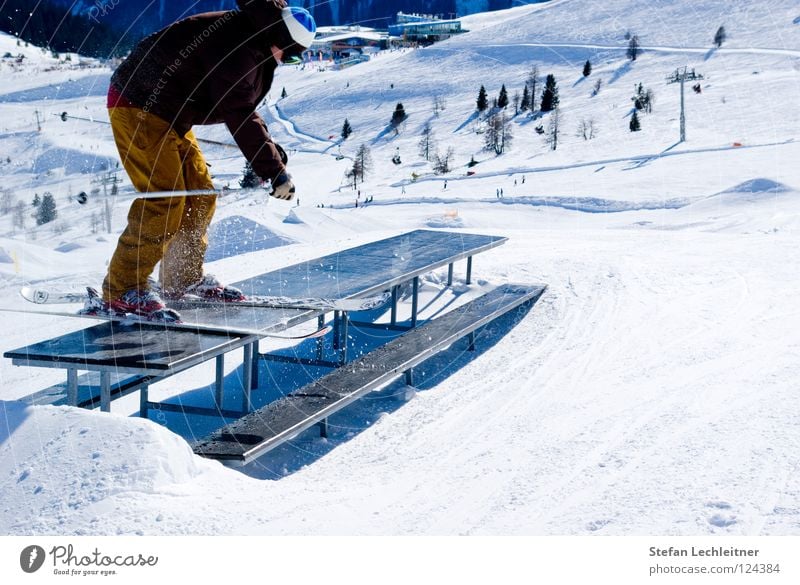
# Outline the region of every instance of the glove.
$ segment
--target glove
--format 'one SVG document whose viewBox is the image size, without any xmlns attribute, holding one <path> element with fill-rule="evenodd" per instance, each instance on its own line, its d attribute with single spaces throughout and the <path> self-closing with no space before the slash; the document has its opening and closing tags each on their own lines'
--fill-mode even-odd
<svg viewBox="0 0 800 585">
<path fill-rule="evenodd" d="M 280 173 L 272 182 L 272 188 L 271 196 L 282 200 L 292 200 L 295 194 L 295 187 L 292 182 L 289 175 L 285 173 Z"/>
<path fill-rule="evenodd" d="M 273 143 L 278 153 L 282 163 L 285 165 L 288 163 L 288 156 L 284 149 L 278 144 L 277 143 Z"/>
</svg>

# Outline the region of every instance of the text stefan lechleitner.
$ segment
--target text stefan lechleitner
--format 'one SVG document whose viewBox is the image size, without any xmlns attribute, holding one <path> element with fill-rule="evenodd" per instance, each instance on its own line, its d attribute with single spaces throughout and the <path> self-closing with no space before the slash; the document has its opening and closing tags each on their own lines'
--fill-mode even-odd
<svg viewBox="0 0 800 585">
<path fill-rule="evenodd" d="M 665 557 L 756 557 L 760 554 L 758 549 L 743 549 L 732 547 L 721 547 L 698 548 L 693 546 L 689 548 L 678 548 L 672 547 L 666 548 L 650 547 L 650 556 Z"/>
</svg>

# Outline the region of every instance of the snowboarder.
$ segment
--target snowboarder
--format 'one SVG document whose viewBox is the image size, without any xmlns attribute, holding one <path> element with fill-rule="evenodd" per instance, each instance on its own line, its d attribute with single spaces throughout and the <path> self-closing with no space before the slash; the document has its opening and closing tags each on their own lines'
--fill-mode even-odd
<svg viewBox="0 0 800 585">
<path fill-rule="evenodd" d="M 270 181 L 271 196 L 290 201 L 296 192 L 286 168 L 288 158 L 282 148 L 273 141 L 262 118 L 255 111 L 271 87 L 275 71 L 279 64 L 297 62 L 314 39 L 316 26 L 311 14 L 301 8 L 287 6 L 285 0 L 237 0 L 238 10 L 198 14 L 172 24 L 142 40 L 112 76 L 108 96 L 109 118 L 123 165 L 137 191 L 213 190 L 210 173 L 191 128 L 195 125 L 225 123 L 252 168 L 263 182 Z M 120 237 L 102 287 L 102 299 L 86 305 L 84 313 L 114 312 L 133 313 L 155 320 L 174 321 L 181 316 L 165 307 L 162 297 L 177 298 L 189 293 L 211 299 L 236 301 L 244 298 L 240 290 L 225 286 L 202 270 L 208 230 L 215 208 L 215 195 L 134 200 L 130 208 L 127 227 Z M 147 280 L 159 261 L 161 296 Z"/>
</svg>

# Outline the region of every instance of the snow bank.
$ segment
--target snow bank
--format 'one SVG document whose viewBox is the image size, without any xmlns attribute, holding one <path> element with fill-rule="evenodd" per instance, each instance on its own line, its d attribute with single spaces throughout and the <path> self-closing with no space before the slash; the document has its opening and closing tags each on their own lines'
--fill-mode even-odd
<svg viewBox="0 0 800 585">
<path fill-rule="evenodd" d="M 275 232 L 263 225 L 243 216 L 236 215 L 228 217 L 212 225 L 209 231 L 209 247 L 206 253 L 207 262 L 251 252 L 283 246 L 295 243 L 292 239 Z"/>
<path fill-rule="evenodd" d="M 66 518 L 86 515 L 89 526 L 109 498 L 130 495 L 137 499 L 145 494 L 176 494 L 211 464 L 194 456 L 184 440 L 150 421 L 65 407 L 27 406 L 18 402 L 0 402 L 0 486 L 5 504 L 0 512 L 0 525 L 3 533 L 61 533 Z"/>
</svg>

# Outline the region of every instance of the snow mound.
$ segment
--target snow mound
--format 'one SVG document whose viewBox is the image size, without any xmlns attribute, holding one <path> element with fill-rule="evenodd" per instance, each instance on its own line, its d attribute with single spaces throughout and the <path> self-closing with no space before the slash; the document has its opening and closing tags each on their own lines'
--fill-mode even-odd
<svg viewBox="0 0 800 585">
<path fill-rule="evenodd" d="M 301 225 L 305 223 L 299 216 L 293 208 L 287 216 L 283 221 L 284 223 Z"/>
<path fill-rule="evenodd" d="M 87 526 L 91 526 L 91 520 L 100 510 L 117 505 L 128 496 L 134 500 L 153 494 L 175 495 L 190 485 L 210 463 L 197 458 L 184 440 L 150 421 L 66 407 L 27 406 L 19 402 L 0 402 L 0 484 L 6 505 L 0 511 L 0 525 L 5 533 L 63 533 L 62 523 L 71 518 L 73 527 L 82 516 Z"/>
<path fill-rule="evenodd" d="M 295 243 L 292 239 L 272 231 L 265 226 L 243 216 L 230 216 L 214 224 L 209 231 L 209 246 L 207 250 L 205 260 L 209 262 L 237 255 L 288 245 Z"/>
<path fill-rule="evenodd" d="M 60 244 L 59 246 L 55 248 L 56 251 L 64 253 L 67 253 L 84 247 L 80 243 L 74 242 L 69 243 L 65 242 Z"/>
<path fill-rule="evenodd" d="M 781 183 L 765 178 L 756 178 L 742 183 L 722 192 L 723 194 L 728 193 L 779 193 L 788 192 L 793 189 Z"/>
<path fill-rule="evenodd" d="M 13 264 L 14 262 L 13 258 L 11 256 L 4 248 L 0 247 L 0 263 L 6 263 Z"/>
<path fill-rule="evenodd" d="M 64 174 L 68 175 L 77 174 L 90 174 L 95 173 L 113 168 L 116 163 L 116 159 L 111 157 L 91 154 L 80 150 L 56 147 L 52 147 L 45 150 L 34 159 L 32 167 L 34 173 L 45 173 L 63 169 Z M 19 172 L 28 172 L 23 167 Z"/>
<path fill-rule="evenodd" d="M 430 217 L 425 221 L 424 225 L 431 228 L 461 228 L 466 227 L 464 220 L 455 212 L 447 212 L 442 215 Z"/>
</svg>

